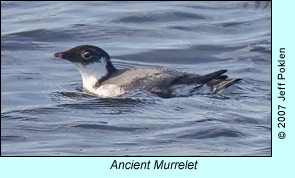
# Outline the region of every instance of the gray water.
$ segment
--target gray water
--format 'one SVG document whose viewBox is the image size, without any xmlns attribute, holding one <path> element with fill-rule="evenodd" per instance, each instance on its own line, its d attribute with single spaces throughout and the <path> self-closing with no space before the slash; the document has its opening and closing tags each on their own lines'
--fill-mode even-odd
<svg viewBox="0 0 295 178">
<path fill-rule="evenodd" d="M 28 156 L 123 156 L 127 155 L 140 156 L 177 156 L 270 156 L 271 152 L 271 2 L 266 2 L 1 2 L 1 156 L 17 155 Z M 220 93 L 212 95 L 205 92 L 187 97 L 181 97 L 166 99 L 160 98 L 141 91 L 131 92 L 121 97 L 110 99 L 102 99 L 83 91 L 81 77 L 78 71 L 70 62 L 52 57 L 55 52 L 63 51 L 81 44 L 89 44 L 99 46 L 109 53 L 115 66 L 121 68 L 137 66 L 156 67 L 168 67 L 203 74 L 227 68 L 229 77 L 242 79 L 241 81 Z"/>
</svg>

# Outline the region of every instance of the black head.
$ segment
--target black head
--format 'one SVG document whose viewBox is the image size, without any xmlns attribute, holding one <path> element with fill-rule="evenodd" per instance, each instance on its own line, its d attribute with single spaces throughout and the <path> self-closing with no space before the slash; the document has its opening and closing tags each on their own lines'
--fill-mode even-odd
<svg viewBox="0 0 295 178">
<path fill-rule="evenodd" d="M 95 62 L 100 62 L 100 60 L 104 58 L 104 60 L 108 61 L 110 60 L 110 56 L 102 49 L 98 47 L 89 45 L 81 45 L 68 50 L 63 52 L 59 52 L 53 55 L 56 57 L 60 57 L 59 58 L 65 59 L 74 63 L 81 63 L 85 65 Z"/>
<path fill-rule="evenodd" d="M 84 65 L 85 66 L 89 64 L 98 62 L 101 63 L 106 63 L 104 64 L 107 69 L 108 72 L 110 73 L 115 70 L 116 70 L 114 66 L 112 64 L 110 60 L 110 57 L 107 52 L 106 52 L 102 49 L 98 47 L 90 45 L 83 45 L 75 47 L 63 52 L 59 52 L 53 55 L 56 57 L 60 57 L 59 58 L 65 59 L 75 64 L 75 65 L 80 64 Z"/>
</svg>

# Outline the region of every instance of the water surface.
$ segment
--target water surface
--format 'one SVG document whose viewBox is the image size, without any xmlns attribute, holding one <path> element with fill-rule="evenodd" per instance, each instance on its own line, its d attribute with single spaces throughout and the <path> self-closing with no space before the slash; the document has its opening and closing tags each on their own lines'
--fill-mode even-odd
<svg viewBox="0 0 295 178">
<path fill-rule="evenodd" d="M 148 155 L 159 156 L 230 156 L 270 156 L 271 152 L 271 20 L 271 2 L 29 2 L 1 2 L 1 155 L 6 156 L 20 155 L 25 156 L 126 156 Z M 97 45 L 109 53 L 115 66 L 121 68 L 138 66 L 153 67 L 168 67 L 203 74 L 223 69 L 228 69 L 227 75 L 234 78 L 243 78 L 240 82 L 218 95 L 202 93 L 191 96 L 166 99 L 156 97 L 144 92 L 136 91 L 120 97 L 111 99 L 101 99 L 82 90 L 82 84 L 79 72 L 67 61 L 54 58 L 52 54 L 83 44 Z"/>
</svg>

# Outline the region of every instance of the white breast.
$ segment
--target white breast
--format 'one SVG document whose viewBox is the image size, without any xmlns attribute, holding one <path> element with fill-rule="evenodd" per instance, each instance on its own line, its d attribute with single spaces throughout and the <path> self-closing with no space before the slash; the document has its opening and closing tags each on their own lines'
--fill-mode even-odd
<svg viewBox="0 0 295 178">
<path fill-rule="evenodd" d="M 97 88 L 96 87 L 97 83 L 102 77 L 106 76 L 107 72 L 106 66 L 106 62 L 104 58 L 103 59 L 102 57 L 101 62 L 95 62 L 87 65 L 83 65 L 79 63 L 75 63 L 76 68 L 77 67 L 81 74 L 83 83 L 83 87 L 89 91 L 101 97 L 114 97 L 122 95 L 125 93 L 125 90 L 117 85 L 113 84 L 108 84 L 102 85 Z"/>
<path fill-rule="evenodd" d="M 103 85 L 97 88 L 93 93 L 99 95 L 101 97 L 106 97 L 104 98 L 113 97 L 120 96 L 126 93 L 126 92 L 123 88 L 118 86 L 114 84 L 106 84 L 104 85 Z"/>
</svg>

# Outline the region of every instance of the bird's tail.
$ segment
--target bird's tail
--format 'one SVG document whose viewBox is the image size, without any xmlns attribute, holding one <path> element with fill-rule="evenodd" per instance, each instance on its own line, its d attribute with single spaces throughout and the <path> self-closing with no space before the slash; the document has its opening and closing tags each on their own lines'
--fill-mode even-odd
<svg viewBox="0 0 295 178">
<path fill-rule="evenodd" d="M 210 86 L 213 93 L 215 93 L 221 90 L 230 86 L 241 79 L 237 78 L 231 79 L 226 79 L 229 77 L 226 75 L 222 75 L 228 70 L 220 70 L 203 76 L 202 77 L 205 83 L 206 82 L 208 86 Z"/>
<path fill-rule="evenodd" d="M 211 89 L 213 93 L 215 93 L 221 90 L 230 86 L 234 83 L 242 79 L 237 78 L 233 79 L 228 79 L 227 80 L 228 76 L 223 74 L 227 72 L 227 70 L 218 70 L 220 71 L 213 72 L 205 75 L 191 74 L 181 78 L 179 78 L 173 83 L 187 84 L 196 83 L 203 84 L 207 84 Z"/>
<path fill-rule="evenodd" d="M 211 87 L 213 93 L 215 93 L 221 90 L 230 86 L 236 82 L 242 79 L 239 78 L 236 78 L 232 79 L 213 79 L 209 82 L 206 84 Z"/>
</svg>

